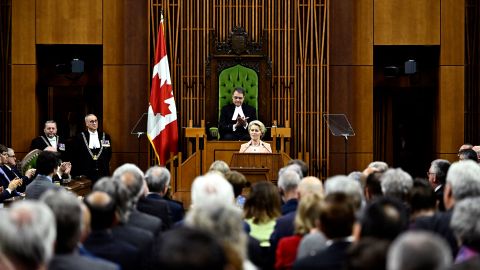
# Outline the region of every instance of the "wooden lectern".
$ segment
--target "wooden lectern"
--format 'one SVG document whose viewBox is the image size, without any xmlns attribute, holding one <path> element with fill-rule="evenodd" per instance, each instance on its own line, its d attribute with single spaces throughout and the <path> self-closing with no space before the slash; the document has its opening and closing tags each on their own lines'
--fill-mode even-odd
<svg viewBox="0 0 480 270">
<path fill-rule="evenodd" d="M 269 181 L 276 183 L 278 178 L 278 173 L 279 169 L 283 167 L 283 163 L 281 154 L 277 153 L 234 153 L 231 160 L 230 165 L 230 170 L 235 170 L 245 175 L 245 176 L 250 183 L 254 183 L 262 180 Z"/>
</svg>

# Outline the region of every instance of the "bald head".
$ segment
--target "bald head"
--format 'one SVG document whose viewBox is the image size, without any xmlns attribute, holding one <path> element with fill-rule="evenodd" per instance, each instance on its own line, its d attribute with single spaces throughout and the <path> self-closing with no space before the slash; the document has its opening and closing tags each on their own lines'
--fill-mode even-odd
<svg viewBox="0 0 480 270">
<path fill-rule="evenodd" d="M 297 189 L 300 198 L 308 194 L 310 194 L 314 193 L 320 195 L 322 198 L 324 194 L 323 184 L 319 178 L 312 176 L 307 176 L 309 177 L 304 177 L 300 182 Z"/>
</svg>

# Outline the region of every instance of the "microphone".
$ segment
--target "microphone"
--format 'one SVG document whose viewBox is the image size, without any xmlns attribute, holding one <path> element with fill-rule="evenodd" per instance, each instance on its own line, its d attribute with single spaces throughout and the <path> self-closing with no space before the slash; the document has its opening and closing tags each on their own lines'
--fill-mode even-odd
<svg viewBox="0 0 480 270">
<path fill-rule="evenodd" d="M 241 153 L 245 153 L 247 149 L 251 147 L 252 144 L 251 143 L 247 146 L 249 147 L 246 147 L 244 151 Z"/>
<path fill-rule="evenodd" d="M 261 143 L 264 148 L 267 149 L 268 152 L 271 153 L 272 153 L 272 151 L 266 147 L 264 143 L 263 142 Z"/>
</svg>

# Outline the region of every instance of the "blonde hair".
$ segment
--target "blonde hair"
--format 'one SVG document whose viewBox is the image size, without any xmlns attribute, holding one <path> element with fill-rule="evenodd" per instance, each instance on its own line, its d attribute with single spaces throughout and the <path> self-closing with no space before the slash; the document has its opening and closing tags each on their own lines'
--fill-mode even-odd
<svg viewBox="0 0 480 270">
<path fill-rule="evenodd" d="M 311 193 L 301 197 L 297 211 L 294 221 L 295 233 L 302 235 L 309 233 L 311 229 L 316 226 L 315 222 L 319 219 L 321 207 L 322 200 L 322 196 L 317 193 Z"/>
<path fill-rule="evenodd" d="M 262 134 L 262 136 L 265 135 L 266 131 L 267 131 L 265 126 L 261 121 L 257 120 L 252 120 L 254 121 L 249 122 L 248 126 L 248 130 L 250 130 L 251 126 L 254 125 L 258 126 Z"/>
</svg>

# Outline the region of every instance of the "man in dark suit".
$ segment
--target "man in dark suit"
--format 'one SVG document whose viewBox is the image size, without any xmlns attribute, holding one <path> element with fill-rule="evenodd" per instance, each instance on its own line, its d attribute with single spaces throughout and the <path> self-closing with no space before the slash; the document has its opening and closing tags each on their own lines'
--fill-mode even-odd
<svg viewBox="0 0 480 270">
<path fill-rule="evenodd" d="M 37 169 L 36 170 L 37 175 L 35 178 L 26 188 L 25 194 L 27 199 L 38 199 L 46 190 L 59 188 L 53 182 L 52 177 L 56 172 L 59 162 L 56 153 L 48 151 L 44 151 L 38 155 L 36 165 Z"/>
<path fill-rule="evenodd" d="M 443 201 L 444 189 L 446 181 L 446 177 L 450 166 L 450 162 L 446 160 L 442 159 L 437 159 L 432 161 L 429 169 L 427 173 L 428 180 L 434 191 L 439 211 L 445 211 L 445 206 Z"/>
<path fill-rule="evenodd" d="M 57 126 L 56 122 L 52 120 L 45 121 L 44 131 L 44 135 L 41 135 L 31 141 L 30 151 L 35 149 L 44 150 L 48 147 L 53 150 L 58 151 L 61 155 L 61 159 L 65 161 L 65 160 L 69 160 L 66 154 L 67 149 L 66 142 L 61 138 L 57 134 Z"/>
<path fill-rule="evenodd" d="M 87 130 L 80 133 L 76 136 L 73 142 L 71 155 L 72 159 L 72 175 L 77 176 L 83 175 L 91 180 L 95 181 L 101 177 L 110 175 L 110 161 L 112 153 L 111 141 L 110 137 L 107 133 L 98 131 L 98 119 L 94 114 L 90 114 L 85 117 L 85 122 Z"/>
<path fill-rule="evenodd" d="M 149 193 L 145 197 L 146 199 L 150 199 L 158 201 L 163 201 L 167 203 L 170 211 L 170 218 L 173 224 L 182 220 L 184 216 L 185 212 L 182 202 L 179 202 L 165 198 L 168 191 L 171 177 L 170 172 L 164 167 L 155 166 L 148 169 L 146 173 L 145 178 L 147 185 L 149 189 Z M 138 209 L 142 212 L 142 205 L 139 201 Z"/>
<path fill-rule="evenodd" d="M 91 213 L 91 225 L 92 231 L 83 244 L 86 250 L 101 258 L 117 263 L 124 269 L 138 269 L 141 264 L 141 257 L 140 250 L 134 246 L 126 242 L 115 237 L 111 231 L 111 230 L 118 221 L 115 212 L 115 202 L 107 193 L 99 191 L 94 191 L 85 198 L 85 202 Z"/>
<path fill-rule="evenodd" d="M 17 192 L 24 192 L 27 185 L 31 183 L 35 174 L 35 169 L 30 169 L 26 171 L 24 176 L 17 168 L 15 152 L 12 148 L 8 148 L 7 155 L 8 156 L 4 156 L 4 160 L 0 164 L 2 164 L 1 167 L 6 177 L 1 177 L 1 185 L 5 190 L 11 181 L 17 178 L 22 179 L 22 185 L 17 188 Z M 17 195 L 19 193 L 14 193 Z"/>
<path fill-rule="evenodd" d="M 248 129 L 248 122 L 252 121 L 257 119 L 256 114 L 255 108 L 243 103 L 245 95 L 245 90 L 237 86 L 234 90 L 232 97 L 232 104 L 225 105 L 221 110 L 220 117 L 219 130 L 221 139 L 226 140 L 241 140 L 246 141 L 250 140 Z"/>
<path fill-rule="evenodd" d="M 79 255 L 77 251 L 78 245 L 80 239 L 82 222 L 81 221 L 82 215 L 81 202 L 73 194 L 63 190 L 51 190 L 42 195 L 41 199 L 52 211 L 55 216 L 57 235 L 55 243 L 55 253 L 53 258 L 49 263 L 48 270 L 65 269 L 69 269 L 73 270 L 78 269 L 93 269 L 114 270 L 120 267 L 110 262 Z"/>
<path fill-rule="evenodd" d="M 170 228 L 170 221 L 168 210 L 168 205 L 164 202 L 158 202 L 154 201 L 149 203 L 155 204 L 159 208 L 155 210 L 155 216 L 139 211 L 136 206 L 140 198 L 144 195 L 146 190 L 143 188 L 146 186 L 143 172 L 134 164 L 127 163 L 117 168 L 113 174 L 113 180 L 119 182 L 121 187 L 125 188 L 127 191 L 128 201 L 130 216 L 127 224 L 144 229 L 151 232 L 156 236 L 163 230 Z"/>
<path fill-rule="evenodd" d="M 320 215 L 320 229 L 325 235 L 331 243 L 326 249 L 312 256 L 306 257 L 296 261 L 294 265 L 293 269 L 342 269 L 347 257 L 346 252 L 351 243 L 348 237 L 351 236 L 353 227 L 355 220 L 355 209 L 353 201 L 349 196 L 343 193 L 331 193 L 325 198 L 324 205 L 321 210 Z"/>
</svg>

